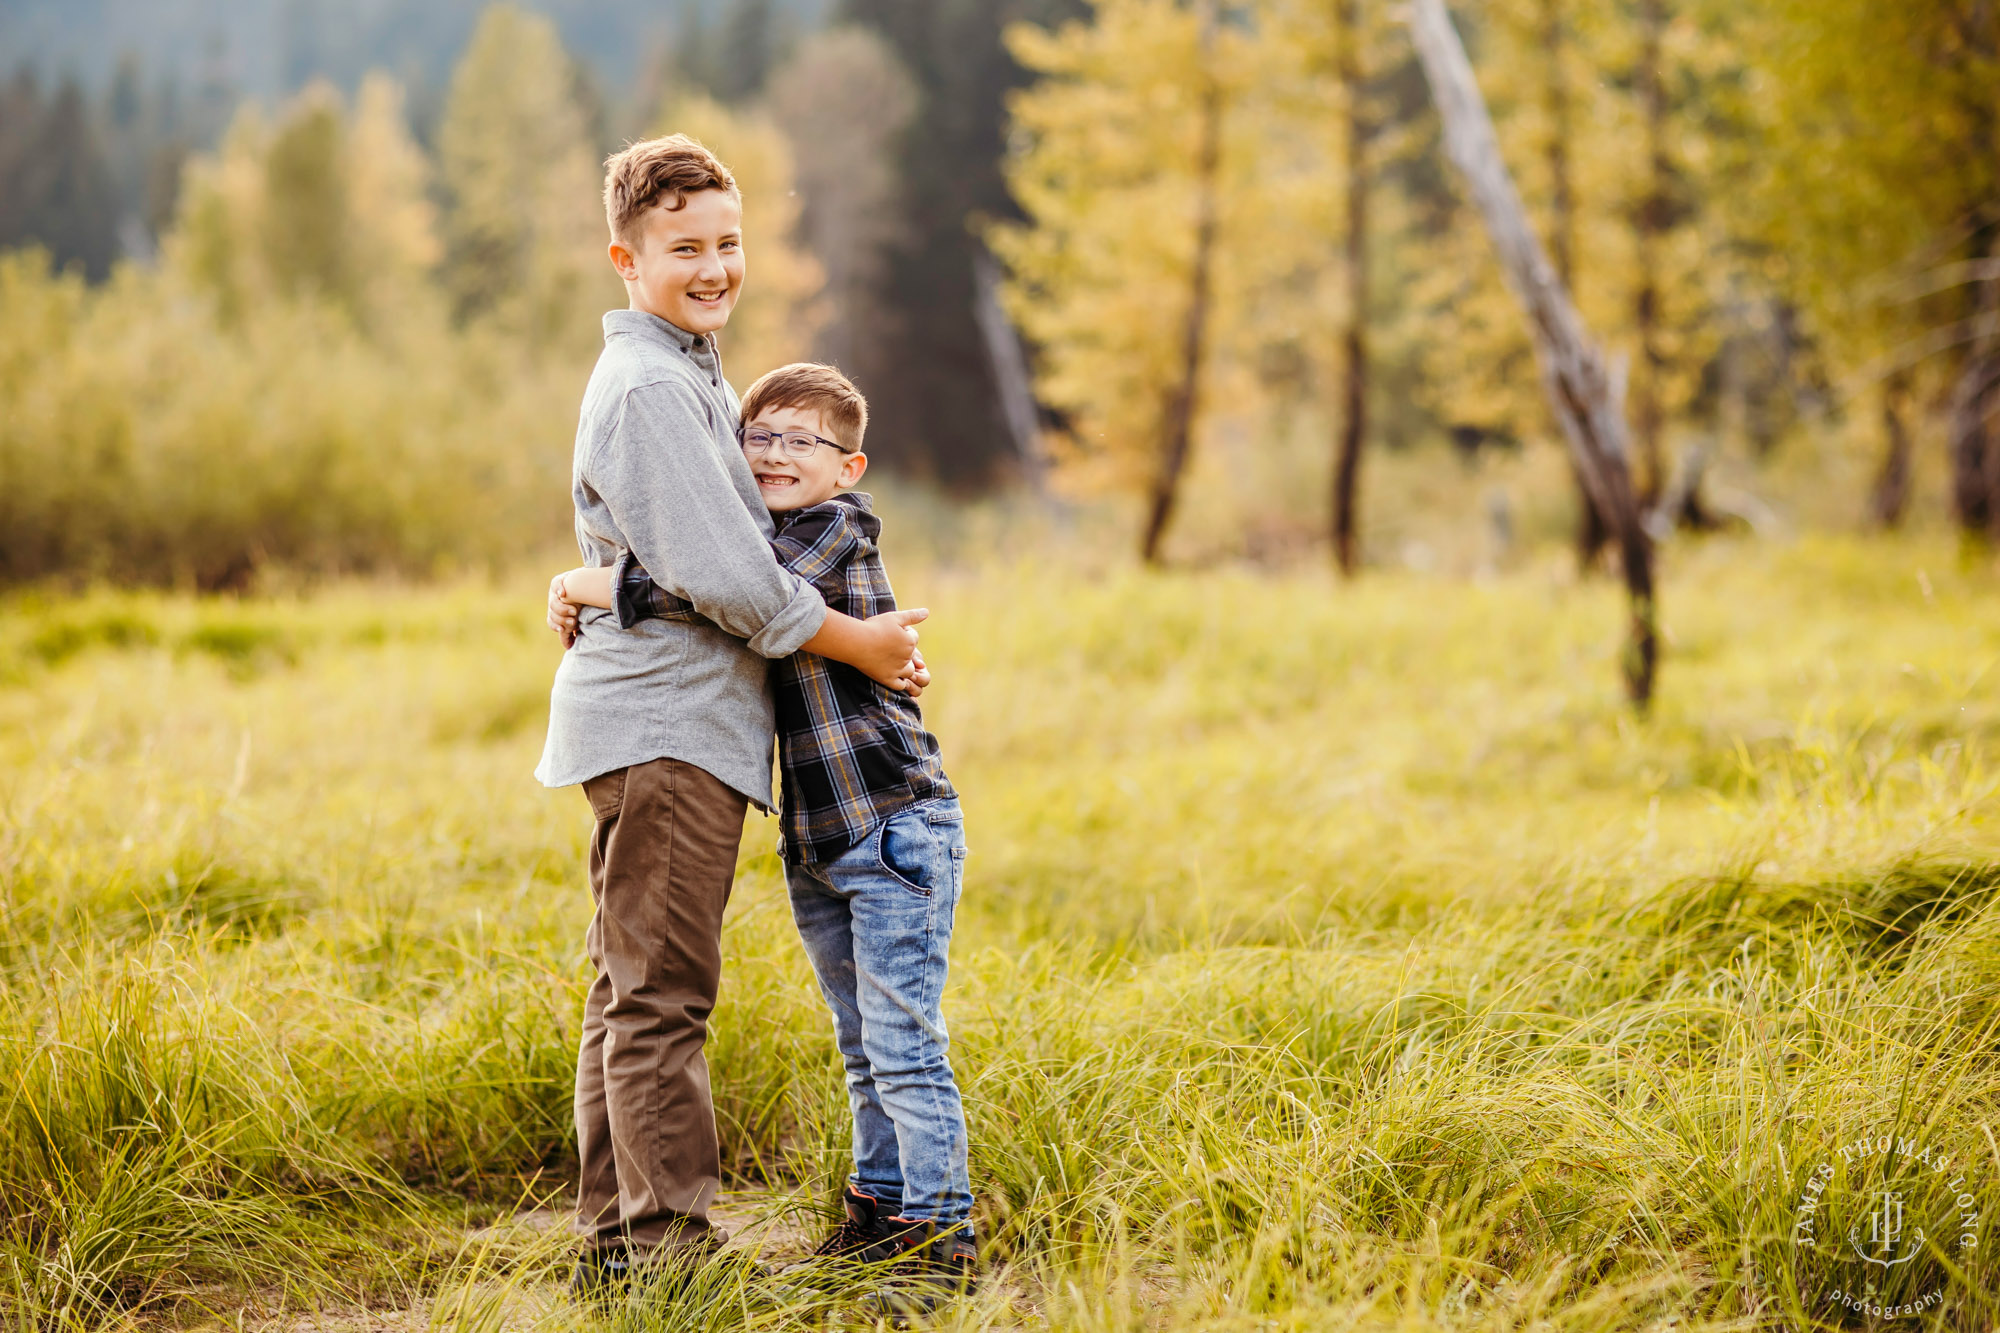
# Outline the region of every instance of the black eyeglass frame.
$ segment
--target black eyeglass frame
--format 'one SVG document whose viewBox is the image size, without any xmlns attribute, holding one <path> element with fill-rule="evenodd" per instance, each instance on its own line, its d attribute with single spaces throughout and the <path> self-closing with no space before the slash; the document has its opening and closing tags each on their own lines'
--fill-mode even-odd
<svg viewBox="0 0 2000 1333">
<path fill-rule="evenodd" d="M 789 443 L 790 439 L 803 436 L 811 439 L 815 446 L 826 445 L 845 455 L 850 455 L 859 451 L 845 448 L 836 442 L 808 431 L 774 431 L 764 427 L 741 423 L 736 431 L 739 447 L 747 448 L 747 434 L 754 429 L 768 435 L 774 443 L 780 445 L 788 456 L 801 459 L 810 456 L 810 451 L 796 454 Z M 768 452 L 768 445 L 758 452 Z"/>
</svg>

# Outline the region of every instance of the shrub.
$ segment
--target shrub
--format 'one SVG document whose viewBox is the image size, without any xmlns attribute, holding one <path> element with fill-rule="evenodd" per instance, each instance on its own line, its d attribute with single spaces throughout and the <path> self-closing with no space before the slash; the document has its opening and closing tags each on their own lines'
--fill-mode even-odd
<svg viewBox="0 0 2000 1333">
<path fill-rule="evenodd" d="M 101 290 L 51 271 L 44 254 L 0 256 L 0 580 L 15 582 L 55 576 L 218 589 L 243 587 L 271 563 L 317 572 L 380 570 L 419 572 L 489 560 L 564 532 L 564 484 L 578 367 L 535 368 L 508 345 L 458 333 L 416 311 L 398 329 L 368 334 L 331 305 L 274 301 L 225 324 L 215 303 L 168 272 L 123 271 Z"/>
</svg>

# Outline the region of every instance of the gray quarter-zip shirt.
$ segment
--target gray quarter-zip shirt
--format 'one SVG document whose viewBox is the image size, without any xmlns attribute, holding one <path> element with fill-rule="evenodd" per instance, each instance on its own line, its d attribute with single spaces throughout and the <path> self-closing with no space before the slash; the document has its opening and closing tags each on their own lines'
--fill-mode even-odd
<svg viewBox="0 0 2000 1333">
<path fill-rule="evenodd" d="M 585 392 L 575 447 L 572 490 L 578 540 L 586 566 L 608 566 L 626 550 L 666 589 L 692 602 L 702 619 L 650 620 L 621 631 L 611 611 L 583 608 L 576 645 L 566 653 L 554 680 L 546 745 L 536 776 L 547 786 L 571 785 L 609 771 L 665 757 L 692 763 L 769 809 L 775 722 L 767 659 L 786 657 L 817 633 L 827 611 L 812 585 L 779 567 L 769 544 L 775 529 L 735 437 L 739 402 L 723 376 L 714 343 L 640 310 L 616 310 L 604 315 L 605 346 Z"/>
</svg>

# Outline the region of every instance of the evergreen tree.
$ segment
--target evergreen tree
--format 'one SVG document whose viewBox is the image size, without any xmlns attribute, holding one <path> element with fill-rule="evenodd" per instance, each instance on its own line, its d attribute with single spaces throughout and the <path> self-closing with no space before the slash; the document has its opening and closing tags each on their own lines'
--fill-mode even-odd
<svg viewBox="0 0 2000 1333">
<path fill-rule="evenodd" d="M 285 295 L 317 295 L 347 306 L 353 301 L 353 261 L 348 252 L 349 203 L 344 162 L 344 130 L 338 99 L 322 84 L 309 91 L 280 124 L 265 151 L 262 206 L 257 229 L 264 253 L 264 263 L 276 290 Z"/>
<path fill-rule="evenodd" d="M 226 323 L 242 325 L 272 301 L 311 304 L 339 311 L 369 333 L 390 336 L 408 313 L 428 305 L 430 272 L 439 255 L 427 164 L 404 123 L 401 89 L 383 75 L 370 76 L 351 115 L 329 85 L 310 85 L 270 122 L 252 106 L 242 110 L 218 153 L 192 160 L 168 254 L 170 267 L 213 298 Z"/>
<path fill-rule="evenodd" d="M 33 72 L 22 67 L 0 97 L 0 247 L 37 243 L 47 249 L 59 266 L 77 265 L 92 280 L 105 278 L 118 252 L 116 202 L 87 103 L 76 80 L 65 77 L 45 102 Z"/>
<path fill-rule="evenodd" d="M 779 38 L 773 0 L 736 0 L 725 13 L 717 45 L 717 82 L 712 90 L 725 101 L 738 102 L 762 91 L 776 60 Z"/>
<path fill-rule="evenodd" d="M 161 90 L 149 88 L 138 58 L 130 53 L 121 56 L 101 106 L 99 121 L 104 156 L 115 204 L 121 251 L 135 258 L 149 258 L 155 247 L 155 234 L 172 210 L 155 213 L 153 194 L 164 157 L 176 172 L 183 154 L 178 143 L 177 108 L 168 103 Z"/>
<path fill-rule="evenodd" d="M 603 255 L 606 233 L 601 204 L 601 174 L 583 111 L 576 102 L 574 69 L 548 19 L 502 3 L 486 10 L 452 81 L 439 136 L 440 165 L 447 199 L 444 274 L 453 309 L 461 319 L 484 321 L 517 337 L 529 348 L 583 348 L 595 341 L 598 316 L 609 305 L 622 304 L 618 285 Z"/>
<path fill-rule="evenodd" d="M 1222 160 L 1221 121 L 1233 116 L 1236 85 L 1219 67 L 1240 45 L 1221 53 L 1212 21 L 1169 0 L 1097 0 L 1091 20 L 1049 30 L 1020 26 L 1010 35 L 1016 53 L 1042 80 L 1013 100 L 1015 149 L 1008 180 L 1029 222 L 995 228 L 989 238 L 1009 269 L 1009 307 L 1025 334 L 1042 352 L 1039 395 L 1075 426 L 1061 460 L 1073 481 L 1148 496 L 1149 508 L 1141 544 L 1148 559 L 1157 558 L 1166 512 L 1171 507 L 1202 398 L 1198 360 L 1216 338 L 1204 303 L 1213 278 L 1200 270 L 1213 259 L 1222 176 L 1234 184 L 1239 162 Z M 1236 249 L 1233 229 L 1220 246 L 1225 254 Z"/>
<path fill-rule="evenodd" d="M 432 197 L 433 167 L 411 134 L 403 87 L 379 71 L 364 78 L 347 126 L 345 170 L 348 211 L 356 261 L 356 297 L 371 328 L 386 328 L 413 311 L 429 316 L 442 249 L 437 208 Z"/>
<path fill-rule="evenodd" d="M 895 375 L 871 392 L 871 408 L 885 442 L 893 441 L 917 467 L 958 486 L 984 481 L 1012 451 L 1012 441 L 997 399 L 987 352 L 975 318 L 976 229 L 982 220 L 1019 217 L 1002 177 L 1006 96 L 1027 78 L 1002 41 L 1001 32 L 1012 22 L 1050 23 L 1082 12 L 1080 0 L 843 0 L 842 15 L 881 34 L 917 83 L 918 107 L 899 150 L 905 236 L 896 246 L 883 291 L 896 317 L 882 332 Z"/>
<path fill-rule="evenodd" d="M 1344 308 L 1338 246 L 1344 204 L 1337 158 L 1335 39 L 1323 7 L 1274 4 L 1232 11 L 1229 23 L 1173 0 L 1094 0 L 1091 21 L 1011 30 L 1012 47 L 1041 80 L 1016 97 L 1008 181 L 1029 221 L 993 227 L 988 237 L 1009 268 L 1008 308 L 1040 354 L 1039 393 L 1072 427 L 1058 446 L 1060 473 L 1076 486 L 1137 494 L 1146 506 L 1140 545 L 1148 560 L 1160 558 L 1169 517 L 1189 498 L 1218 498 L 1181 495 L 1184 472 L 1206 473 L 1221 436 L 1233 440 L 1231 493 L 1296 444 L 1262 415 L 1273 396 L 1256 392 L 1262 366 L 1295 361 L 1324 366 L 1334 360 L 1333 316 Z M 1302 491 L 1293 465 L 1291 485 L 1274 509 Z M 1324 532 L 1323 501 L 1313 526 Z"/>
<path fill-rule="evenodd" d="M 1077 485 L 1143 492 L 1150 505 L 1147 546 L 1158 552 L 1158 510 L 1192 501 L 1206 509 L 1194 531 L 1228 531 L 1225 549 L 1326 539 L 1331 508 L 1336 552 L 1360 560 L 1358 478 L 1361 441 L 1369 434 L 1366 387 L 1371 365 L 1405 376 L 1412 334 L 1382 317 L 1400 306 L 1407 247 L 1390 240 L 1414 213 L 1390 167 L 1403 161 L 1410 111 L 1383 33 L 1386 9 L 1289 0 L 1234 5 L 1222 12 L 1210 55 L 1202 55 L 1200 11 L 1171 0 L 1095 0 L 1091 22 L 1014 30 L 1015 50 L 1043 78 L 1017 97 L 1009 181 L 1030 221 L 990 233 L 1010 269 L 1010 307 L 1041 355 L 1040 393 L 1073 427 L 1057 445 L 1060 473 Z M 1180 499 L 1170 495 L 1187 455 L 1204 483 Z M 1220 128 L 1213 195 L 1206 186 L 1211 128 Z M 1195 293 L 1214 291 L 1194 338 Z M 1217 199 L 1210 247 L 1203 200 Z M 1213 278 L 1197 281 L 1207 252 Z"/>
<path fill-rule="evenodd" d="M 22 64 L 0 88 L 0 245 L 10 248 L 32 242 L 27 232 L 28 200 L 18 184 L 22 179 L 24 160 L 34 147 L 34 139 L 42 118 L 42 99 L 39 81 L 32 67 Z"/>
<path fill-rule="evenodd" d="M 178 195 L 176 219 L 162 247 L 170 267 L 213 301 L 219 321 L 226 327 L 237 328 L 266 294 L 268 282 L 259 260 L 264 252 L 257 244 L 263 208 L 263 154 L 269 131 L 261 113 L 251 104 L 241 109 L 216 152 L 189 160 Z"/>
<path fill-rule="evenodd" d="M 717 13 L 701 0 L 680 0 L 677 30 L 666 62 L 671 68 L 674 83 L 700 91 L 732 105 L 746 103 L 764 92 L 769 76 L 788 50 L 793 24 L 788 11 L 778 0 L 732 0 Z"/>
</svg>

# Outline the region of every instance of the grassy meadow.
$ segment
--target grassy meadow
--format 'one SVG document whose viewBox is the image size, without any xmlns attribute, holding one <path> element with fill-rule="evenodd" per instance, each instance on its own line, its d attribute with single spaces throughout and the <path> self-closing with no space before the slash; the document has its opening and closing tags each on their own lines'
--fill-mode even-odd
<svg viewBox="0 0 2000 1333">
<path fill-rule="evenodd" d="M 1800 1184 L 1837 1143 L 1894 1132 L 1950 1154 L 1984 1218 L 2000 1210 L 2000 769 L 2000 590 L 1940 541 L 1683 543 L 1666 555 L 1664 689 L 1652 717 L 1635 719 L 1616 688 L 1620 596 L 1550 560 L 1472 580 L 1380 571 L 1349 587 L 1316 573 L 1141 574 L 1116 564 L 898 562 L 902 600 L 930 605 L 928 714 L 966 801 L 971 858 L 947 1007 L 971 1124 L 981 1227 L 1000 1278 L 941 1322 L 1086 1330 L 1799 1328 L 1870 1322 L 1828 1300 L 1853 1267 L 1791 1241 Z M 561 1299 L 570 1086 L 583 976 L 585 803 L 532 782 L 556 653 L 533 570 L 512 581 L 420 588 L 346 582 L 295 599 L 215 600 L 164 594 L 15 595 L 0 614 L 0 1312 L 9 1328 L 573 1328 L 597 1323 Z M 711 1048 L 735 1217 L 781 1258 L 843 1171 L 845 1096 L 770 849 L 776 826 L 752 815 L 727 938 L 728 972 Z M 719 1278 L 687 1301 L 619 1310 L 617 1328 L 805 1327 L 866 1321 L 838 1291 L 743 1289 Z M 1992 1328 L 2000 1266 L 1985 1236 L 1879 1273 L 1876 1301 L 1946 1294 L 1907 1327 Z M 1914 1218 L 1946 1187 L 1926 1176 L 1908 1201 Z"/>
</svg>

